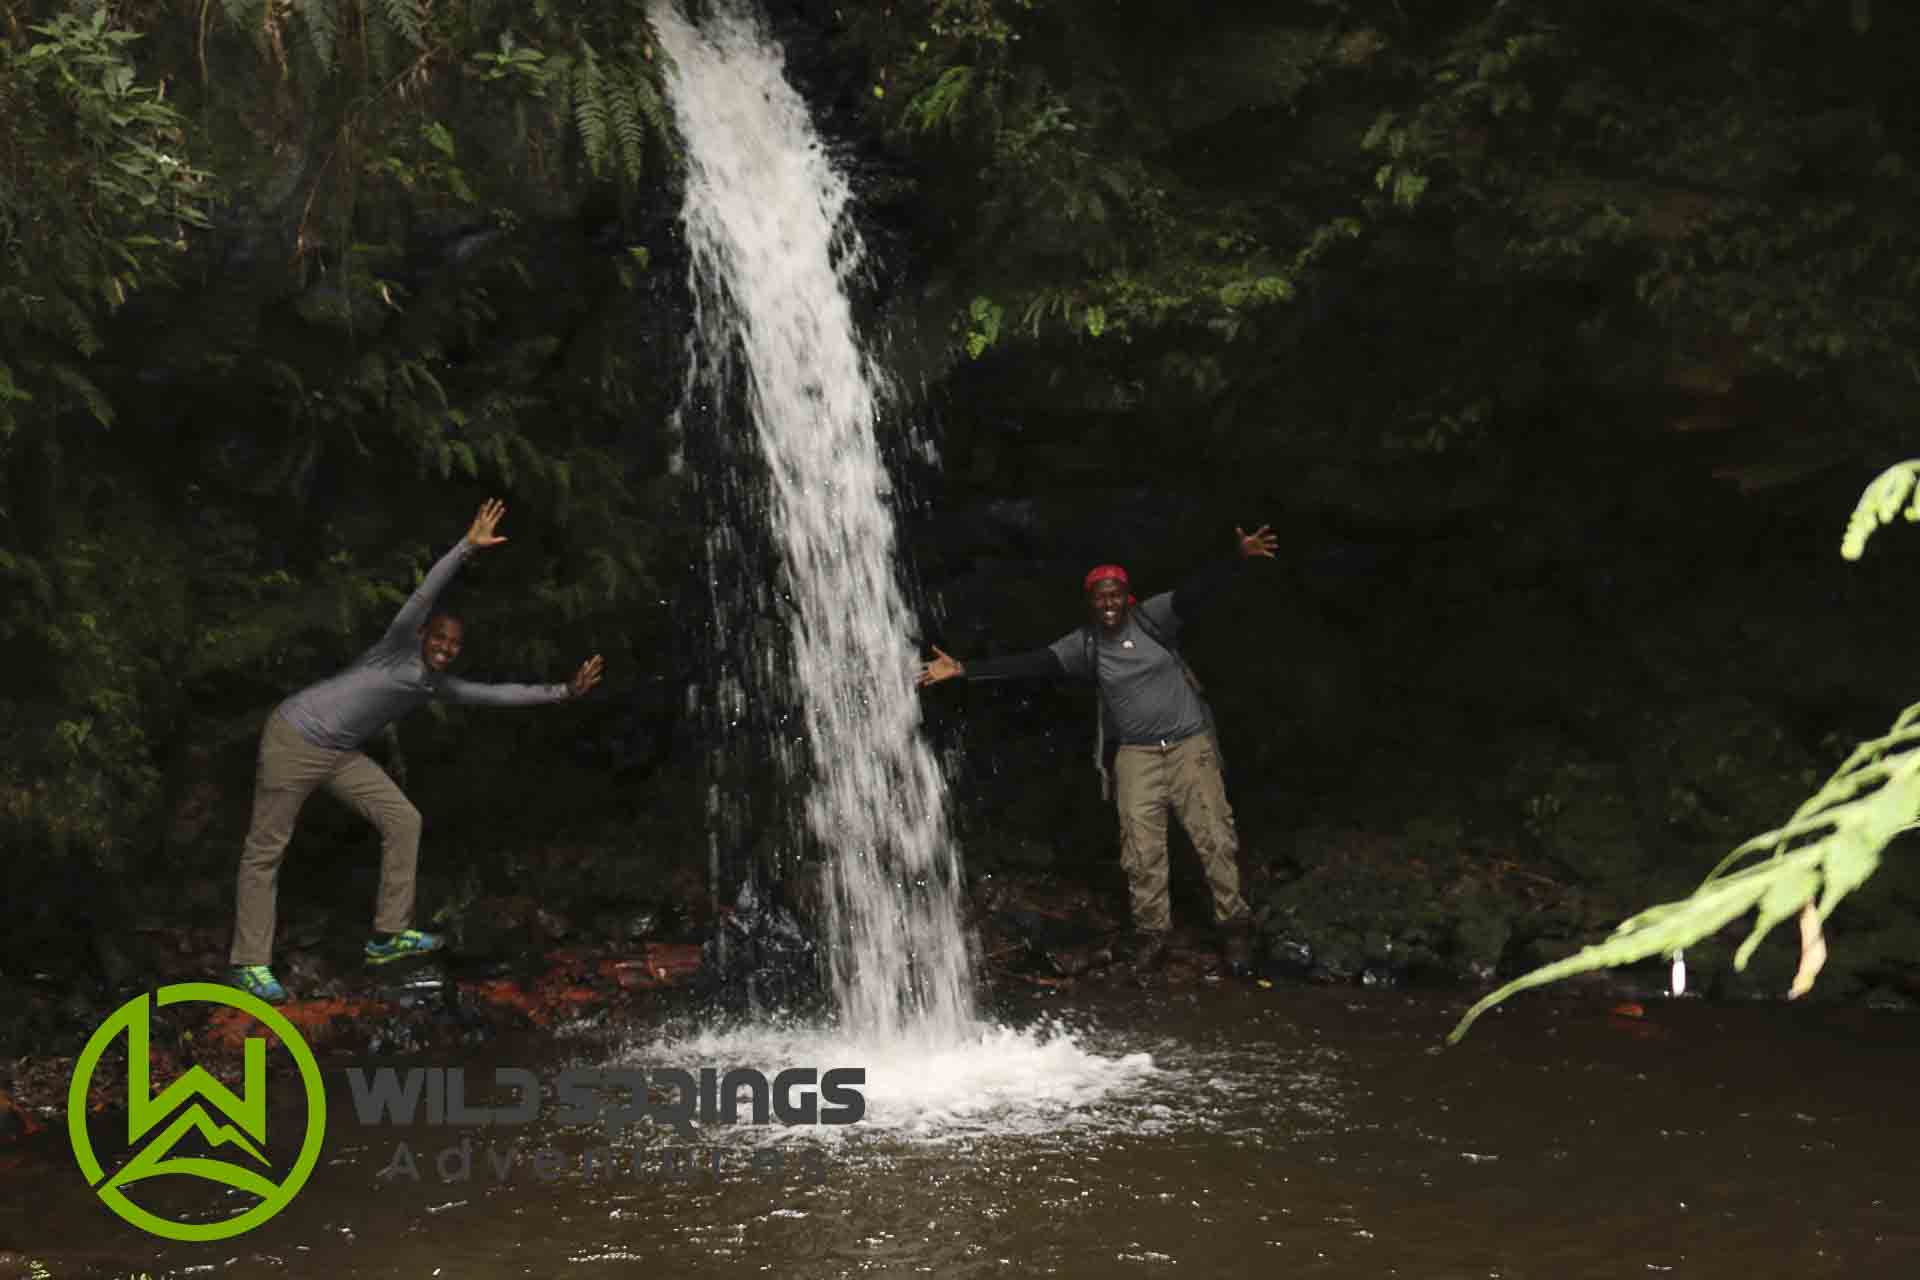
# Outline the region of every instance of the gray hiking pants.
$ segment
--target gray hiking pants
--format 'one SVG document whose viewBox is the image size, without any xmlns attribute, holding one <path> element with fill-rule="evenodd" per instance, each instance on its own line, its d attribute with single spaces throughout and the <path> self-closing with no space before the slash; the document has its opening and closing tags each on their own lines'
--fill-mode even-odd
<svg viewBox="0 0 1920 1280">
<path fill-rule="evenodd" d="M 373 930 L 396 933 L 409 927 L 414 904 L 421 815 L 384 771 L 362 752 L 325 749 L 309 743 L 277 712 L 269 717 L 259 748 L 252 819 L 239 864 L 236 897 L 236 920 L 229 961 L 236 966 L 270 964 L 276 925 L 277 874 L 301 807 L 315 788 L 324 787 L 380 830 L 382 844 L 381 872 Z"/>
<path fill-rule="evenodd" d="M 1116 801 L 1121 831 L 1121 861 L 1129 881 L 1134 927 L 1158 933 L 1171 927 L 1168 893 L 1167 818 L 1170 808 L 1195 845 L 1210 885 L 1216 923 L 1244 920 L 1250 912 L 1240 893 L 1237 831 L 1227 798 L 1217 749 L 1211 734 L 1203 732 L 1170 744 L 1120 746 L 1115 755 Z"/>
</svg>

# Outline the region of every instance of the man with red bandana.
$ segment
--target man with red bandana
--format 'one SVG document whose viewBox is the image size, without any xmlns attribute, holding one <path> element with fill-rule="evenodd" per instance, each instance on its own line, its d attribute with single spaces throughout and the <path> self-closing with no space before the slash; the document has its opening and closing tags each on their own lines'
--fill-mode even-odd
<svg viewBox="0 0 1920 1280">
<path fill-rule="evenodd" d="M 269 716 L 259 748 L 252 818 L 239 866 L 228 982 L 274 1004 L 288 997 L 270 969 L 275 931 L 278 870 L 300 809 L 313 790 L 324 787 L 379 828 L 382 842 L 382 863 L 372 936 L 362 950 L 367 963 L 376 965 L 441 949 L 442 938 L 410 928 L 421 818 L 389 776 L 359 749 L 365 741 L 389 723 L 436 698 L 473 705 L 520 706 L 552 704 L 583 696 L 598 683 L 604 666 L 598 654 L 583 664 L 567 684 L 536 685 L 475 683 L 447 674 L 462 648 L 464 627 L 458 617 L 433 611 L 436 598 L 475 551 L 506 542 L 495 531 L 506 508 L 491 499 L 481 505 L 466 535 L 436 563 L 393 619 L 382 639 L 343 672 L 292 694 Z"/>
<path fill-rule="evenodd" d="M 1220 571 L 1206 572 L 1180 589 L 1136 601 L 1123 567 L 1104 564 L 1087 573 L 1083 586 L 1091 622 L 1048 646 L 1003 658 L 961 662 L 936 647 L 917 680 L 922 688 L 957 676 L 971 680 L 1068 676 L 1095 682 L 1099 692 L 1099 733 L 1095 755 L 1105 781 L 1105 742 L 1117 742 L 1113 757 L 1122 864 L 1129 882 L 1138 966 L 1151 969 L 1164 957 L 1169 919 L 1166 818 L 1170 809 L 1193 841 L 1211 886 L 1214 918 L 1225 934 L 1228 961 L 1243 972 L 1251 960 L 1250 913 L 1240 892 L 1237 833 L 1225 790 L 1211 709 L 1174 643 L 1182 626 L 1220 585 Z M 1251 535 L 1236 529 L 1240 558 L 1272 558 L 1278 540 L 1263 526 Z"/>
</svg>

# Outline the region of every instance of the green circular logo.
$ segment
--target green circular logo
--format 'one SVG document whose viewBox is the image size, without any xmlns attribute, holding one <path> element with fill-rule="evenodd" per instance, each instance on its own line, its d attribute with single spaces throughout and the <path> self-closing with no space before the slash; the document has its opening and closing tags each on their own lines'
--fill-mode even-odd
<svg viewBox="0 0 1920 1280">
<path fill-rule="evenodd" d="M 249 1036 L 244 1043 L 242 1092 L 238 1096 L 197 1065 L 155 1097 L 150 1092 L 150 997 L 144 993 L 124 1003 L 92 1034 L 75 1066 L 68 1093 L 68 1133 L 79 1166 L 103 1201 L 124 1220 L 151 1234 L 178 1241 L 212 1241 L 239 1235 L 267 1221 L 287 1205 L 304 1184 L 318 1160 L 325 1129 L 325 1093 L 318 1065 L 308 1045 L 289 1021 L 265 1001 L 233 988 L 208 982 L 169 985 L 157 991 L 157 1007 L 196 1002 L 229 1006 L 264 1024 L 288 1047 L 300 1072 L 307 1102 L 306 1133 L 295 1166 L 279 1184 L 260 1171 L 272 1169 L 266 1155 L 266 1039 Z M 123 1032 L 128 1040 L 127 1141 L 134 1146 L 164 1123 L 165 1127 L 109 1178 L 93 1151 L 86 1118 L 91 1078 L 106 1048 Z M 133 1182 L 163 1174 L 197 1177 L 256 1194 L 261 1202 L 243 1214 L 215 1223 L 181 1223 L 160 1217 L 131 1202 L 121 1188 Z M 191 1131 L 219 1152 L 230 1147 L 259 1168 L 210 1156 L 169 1156 L 170 1150 Z"/>
</svg>

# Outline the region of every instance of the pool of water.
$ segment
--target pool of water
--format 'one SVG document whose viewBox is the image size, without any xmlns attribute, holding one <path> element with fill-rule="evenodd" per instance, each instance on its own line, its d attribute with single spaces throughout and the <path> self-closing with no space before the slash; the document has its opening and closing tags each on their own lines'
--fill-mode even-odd
<svg viewBox="0 0 1920 1280">
<path fill-rule="evenodd" d="M 1459 1048 L 1440 1047 L 1464 1001 L 1432 995 L 1219 985 L 1189 990 L 1023 997 L 994 1011 L 999 1031 L 968 1052 L 878 1051 L 796 1028 L 671 1031 L 618 1042 L 587 1032 L 491 1049 L 465 1063 L 474 1079 L 507 1060 L 541 1067 L 865 1064 L 867 1115 L 847 1126 L 702 1126 L 687 1139 L 642 1122 L 614 1138 L 543 1115 L 513 1130 L 358 1124 L 338 1064 L 329 1064 L 329 1133 L 320 1167 L 286 1211 L 246 1236 L 201 1246 L 158 1241 L 118 1222 L 92 1196 L 68 1156 L 0 1173 L 0 1241 L 56 1276 L 271 1274 L 376 1277 L 662 1276 L 1119 1275 L 1402 1277 L 1902 1277 L 1920 1274 L 1920 1161 L 1914 1150 L 1920 1017 L 1868 1010 L 1657 1002 L 1635 1018 L 1575 997 L 1522 1001 L 1485 1019 Z M 158 1178 L 142 1203 L 225 1213 L 206 1184 Z M 471 1178 L 458 1181 L 459 1161 L 442 1157 L 462 1136 L 475 1143 Z M 394 1165 L 404 1141 L 420 1177 Z M 546 1180 L 531 1167 L 541 1149 L 552 1153 Z"/>
</svg>

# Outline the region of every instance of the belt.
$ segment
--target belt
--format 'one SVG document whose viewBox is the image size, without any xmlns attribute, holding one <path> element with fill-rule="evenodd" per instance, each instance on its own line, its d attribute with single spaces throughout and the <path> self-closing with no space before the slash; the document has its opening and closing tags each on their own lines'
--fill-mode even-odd
<svg viewBox="0 0 1920 1280">
<path fill-rule="evenodd" d="M 1181 745 L 1200 735 L 1201 731 L 1176 738 L 1163 738 L 1147 740 L 1122 740 L 1119 745 L 1123 747 L 1132 747 L 1165 751 Z"/>
</svg>

